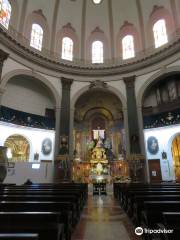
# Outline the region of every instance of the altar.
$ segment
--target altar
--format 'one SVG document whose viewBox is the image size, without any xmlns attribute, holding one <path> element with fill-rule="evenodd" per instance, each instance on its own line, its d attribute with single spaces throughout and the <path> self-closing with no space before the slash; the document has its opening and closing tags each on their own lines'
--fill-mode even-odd
<svg viewBox="0 0 180 240">
<path fill-rule="evenodd" d="M 123 160 L 117 161 L 110 161 L 107 156 L 105 148 L 102 140 L 100 136 L 99 136 L 96 144 L 91 151 L 91 156 L 90 160 L 81 162 L 75 161 L 74 160 L 73 169 L 73 180 L 77 182 L 83 182 L 96 184 L 103 183 L 112 183 L 116 178 L 121 177 L 128 177 L 129 172 L 127 162 Z"/>
</svg>

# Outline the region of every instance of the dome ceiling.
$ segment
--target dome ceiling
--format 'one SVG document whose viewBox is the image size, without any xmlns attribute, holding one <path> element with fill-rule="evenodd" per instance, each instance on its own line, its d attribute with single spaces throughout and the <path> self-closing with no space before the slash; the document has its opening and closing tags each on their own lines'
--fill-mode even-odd
<svg viewBox="0 0 180 240">
<path fill-rule="evenodd" d="M 158 13 L 160 19 L 165 17 L 167 21 L 168 35 L 170 36 L 180 26 L 180 18 L 178 14 L 180 10 L 180 1 L 176 0 L 153 0 L 149 1 L 139 0 L 59 0 L 30 0 L 26 1 L 18 0 L 10 0 L 14 12 L 10 24 L 19 32 L 27 38 L 30 39 L 31 29 L 32 24 L 37 23 L 41 25 L 44 31 L 43 40 L 43 47 L 52 53 L 56 53 L 57 58 L 61 56 L 61 41 L 64 35 L 65 36 L 72 38 L 74 46 L 74 59 L 85 59 L 91 61 L 91 45 L 93 41 L 102 41 L 104 45 L 104 59 L 118 59 L 122 58 L 122 54 L 121 43 L 122 37 L 131 33 L 134 37 L 135 50 L 136 52 L 135 56 L 147 49 L 154 47 L 154 44 L 152 36 L 152 22 L 156 19 Z"/>
</svg>

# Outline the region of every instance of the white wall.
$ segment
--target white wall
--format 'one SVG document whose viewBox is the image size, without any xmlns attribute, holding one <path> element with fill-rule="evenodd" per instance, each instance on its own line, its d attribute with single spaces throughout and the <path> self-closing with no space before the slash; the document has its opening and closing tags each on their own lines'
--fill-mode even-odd
<svg viewBox="0 0 180 240">
<path fill-rule="evenodd" d="M 35 153 L 39 153 L 39 160 L 53 160 L 54 156 L 54 147 L 55 131 L 53 130 L 49 130 L 34 128 L 21 126 L 13 124 L 2 122 L 0 122 L 0 145 L 3 146 L 5 142 L 8 137 L 15 134 L 19 134 L 25 137 L 28 141 L 30 145 L 30 155 L 29 162 L 34 161 L 34 155 Z M 45 156 L 41 151 L 42 141 L 46 138 L 47 138 L 51 139 L 52 143 L 52 152 L 48 155 Z"/>
<path fill-rule="evenodd" d="M 20 126 L 13 124 L 2 122 L 0 122 L 0 145 L 3 146 L 7 138 L 11 135 L 15 134 L 19 134 L 25 137 L 28 141 L 30 145 L 30 155 L 29 162 L 17 162 L 15 163 L 15 167 L 11 169 L 8 169 L 8 172 L 6 177 L 4 181 L 4 183 L 11 183 L 22 184 L 29 178 L 32 182 L 37 183 L 45 183 L 52 182 L 53 178 L 53 162 L 49 162 L 48 160 L 53 160 L 54 158 L 54 147 L 55 135 L 55 131 L 51 130 L 46 130 Z M 52 143 L 52 152 L 48 155 L 44 155 L 41 151 L 42 141 L 46 138 L 47 138 L 51 139 Z M 39 160 L 35 162 L 40 164 L 40 168 L 38 169 L 32 169 L 32 164 L 34 161 L 34 155 L 35 153 L 39 153 Z M 47 160 L 47 162 L 42 162 L 40 163 L 41 160 Z"/>
<path fill-rule="evenodd" d="M 55 104 L 54 103 L 52 97 L 49 93 L 47 89 L 40 84 L 38 80 L 36 81 L 27 76 L 18 76 L 9 81 L 6 86 L 6 90 L 3 95 L 1 104 L 8 107 L 18 110 L 43 116 L 45 115 L 45 108 L 49 108 L 53 109 Z"/>
<path fill-rule="evenodd" d="M 32 163 L 18 162 L 17 161 L 14 168 L 8 168 L 7 174 L 5 179 L 3 183 L 14 183 L 18 185 L 20 185 L 24 183 L 27 179 L 29 179 L 34 183 L 51 183 L 53 180 L 53 163 L 48 163 L 50 162 L 45 163 L 41 163 L 39 169 L 32 169 Z"/>
<path fill-rule="evenodd" d="M 171 150 L 172 142 L 175 136 L 179 133 L 180 133 L 180 126 L 179 124 L 177 125 L 164 127 L 158 128 L 148 129 L 144 130 L 144 135 L 146 151 L 146 156 L 147 160 L 156 159 L 160 159 L 161 169 L 162 175 L 162 179 L 165 181 L 171 180 L 175 180 L 175 176 L 174 171 L 172 154 Z M 157 154 L 153 155 L 148 152 L 147 145 L 147 140 L 150 136 L 154 136 L 158 141 L 159 145 L 159 150 Z M 167 159 L 162 159 L 162 153 L 163 151 L 167 153 Z M 169 171 L 170 168 L 170 173 Z"/>
</svg>

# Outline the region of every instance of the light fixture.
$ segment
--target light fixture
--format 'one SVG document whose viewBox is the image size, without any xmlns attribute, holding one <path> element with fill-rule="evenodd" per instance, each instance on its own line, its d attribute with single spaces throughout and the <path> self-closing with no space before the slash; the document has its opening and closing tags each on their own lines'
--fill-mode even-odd
<svg viewBox="0 0 180 240">
<path fill-rule="evenodd" d="M 40 168 L 40 164 L 38 163 L 33 163 L 32 165 L 32 169 L 39 169 Z"/>
<path fill-rule="evenodd" d="M 102 0 L 93 0 L 93 3 L 96 4 L 100 4 Z"/>
</svg>

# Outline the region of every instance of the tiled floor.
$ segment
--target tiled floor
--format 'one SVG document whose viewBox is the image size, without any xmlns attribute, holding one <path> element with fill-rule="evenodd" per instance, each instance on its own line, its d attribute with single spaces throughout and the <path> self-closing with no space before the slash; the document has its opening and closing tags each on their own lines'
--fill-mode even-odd
<svg viewBox="0 0 180 240">
<path fill-rule="evenodd" d="M 87 204 L 83 212 L 79 223 L 76 227 L 72 236 L 72 240 L 133 240 L 140 239 L 135 236 L 134 232 L 134 228 L 131 223 L 127 216 L 113 197 L 112 193 L 108 193 L 108 196 L 92 196 L 90 193 Z"/>
</svg>

